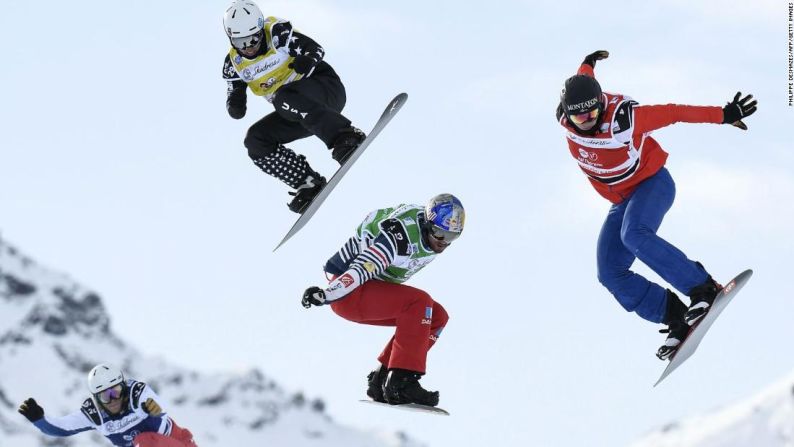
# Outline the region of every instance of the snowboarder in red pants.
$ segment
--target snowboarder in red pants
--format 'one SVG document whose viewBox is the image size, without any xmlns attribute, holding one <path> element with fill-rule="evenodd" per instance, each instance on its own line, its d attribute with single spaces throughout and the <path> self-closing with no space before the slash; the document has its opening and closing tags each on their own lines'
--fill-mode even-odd
<svg viewBox="0 0 794 447">
<path fill-rule="evenodd" d="M 325 270 L 333 279 L 325 289 L 310 287 L 304 293 L 302 303 L 306 308 L 328 304 L 336 314 L 348 320 L 363 324 L 396 327 L 395 333 L 378 358 L 379 366 L 369 374 L 367 395 L 375 401 L 396 404 L 414 403 L 423 405 L 436 406 L 439 401 L 439 393 L 425 390 L 419 383 L 420 377 L 425 374 L 427 352 L 435 343 L 449 319 L 447 312 L 424 291 L 402 284 L 447 248 L 462 233 L 465 217 L 465 213 L 461 202 L 450 194 L 440 194 L 429 201 L 426 206 L 406 205 L 378 210 L 371 213 L 358 228 L 356 234 L 326 263 Z"/>
</svg>

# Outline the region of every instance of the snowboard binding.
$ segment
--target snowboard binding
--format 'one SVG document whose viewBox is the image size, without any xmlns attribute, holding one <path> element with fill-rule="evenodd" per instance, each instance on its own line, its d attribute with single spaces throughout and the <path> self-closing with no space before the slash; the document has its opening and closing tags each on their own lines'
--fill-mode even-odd
<svg viewBox="0 0 794 447">
<path fill-rule="evenodd" d="M 369 373 L 367 377 L 368 382 L 368 386 L 366 394 L 375 402 L 386 403 L 386 400 L 384 396 L 384 385 L 386 381 L 388 370 L 384 365 L 380 364 L 377 368 Z"/>
<path fill-rule="evenodd" d="M 332 147 L 332 158 L 342 166 L 350 156 L 361 144 L 366 138 L 366 134 L 358 128 L 352 127 L 342 129 L 336 137 Z"/>
<path fill-rule="evenodd" d="M 308 206 L 317 195 L 323 189 L 327 183 L 326 179 L 317 173 L 312 171 L 307 177 L 303 184 L 297 188 L 295 192 L 289 192 L 290 195 L 294 197 L 288 206 L 291 211 L 301 214 Z"/>
<path fill-rule="evenodd" d="M 412 403 L 434 407 L 438 405 L 439 401 L 439 392 L 425 390 L 419 383 L 421 374 L 417 372 L 397 368 L 389 370 L 384 387 L 384 396 L 387 402 L 392 405 L 408 404 Z"/>
</svg>

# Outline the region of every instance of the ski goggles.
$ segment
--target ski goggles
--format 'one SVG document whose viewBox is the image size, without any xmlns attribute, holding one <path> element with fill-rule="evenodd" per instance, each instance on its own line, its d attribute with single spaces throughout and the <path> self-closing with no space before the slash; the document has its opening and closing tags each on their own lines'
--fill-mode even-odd
<svg viewBox="0 0 794 447">
<path fill-rule="evenodd" d="M 121 398 L 123 393 L 123 384 L 118 384 L 112 387 L 95 394 L 95 395 L 100 402 L 104 404 L 107 404 L 114 400 Z"/>
<path fill-rule="evenodd" d="M 597 119 L 601 111 L 597 108 L 587 112 L 576 114 L 568 115 L 568 119 L 575 124 L 579 125 Z"/>
<path fill-rule="evenodd" d="M 234 37 L 230 38 L 233 47 L 239 50 L 246 50 L 251 48 L 257 45 L 262 41 L 263 35 L 263 31 L 260 31 L 252 35 L 241 37 Z"/>
<path fill-rule="evenodd" d="M 459 237 L 461 233 L 445 230 L 435 225 L 430 225 L 428 231 L 429 231 L 429 235 L 439 242 L 447 244 L 451 243 Z"/>
</svg>

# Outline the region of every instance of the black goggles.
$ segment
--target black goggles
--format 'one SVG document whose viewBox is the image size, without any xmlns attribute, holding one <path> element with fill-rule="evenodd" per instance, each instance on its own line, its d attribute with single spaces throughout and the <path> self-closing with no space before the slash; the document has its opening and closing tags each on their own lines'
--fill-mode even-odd
<svg viewBox="0 0 794 447">
<path fill-rule="evenodd" d="M 259 31 L 258 33 L 252 35 L 241 37 L 233 37 L 230 39 L 233 47 L 239 50 L 244 50 L 249 49 L 257 45 L 262 41 L 263 35 L 263 31 Z"/>
</svg>

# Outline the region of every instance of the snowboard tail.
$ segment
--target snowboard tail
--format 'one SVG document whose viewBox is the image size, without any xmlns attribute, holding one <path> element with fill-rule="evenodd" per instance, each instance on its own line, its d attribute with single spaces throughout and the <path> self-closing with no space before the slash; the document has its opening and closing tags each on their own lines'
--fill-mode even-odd
<svg viewBox="0 0 794 447">
<path fill-rule="evenodd" d="M 669 375 L 694 354 L 698 346 L 713 323 L 724 309 L 749 280 L 753 273 L 749 268 L 743 272 L 726 284 L 724 288 L 718 293 L 708 311 L 692 328 L 689 333 L 669 359 L 669 363 L 655 384 L 654 387 Z"/>
<path fill-rule="evenodd" d="M 413 403 L 407 404 L 401 404 L 393 405 L 386 403 L 378 402 L 371 400 L 367 399 L 363 399 L 359 401 L 361 402 L 376 405 L 394 408 L 402 410 L 435 414 L 448 416 L 451 414 L 444 409 L 437 407 L 427 406 Z"/>
</svg>

